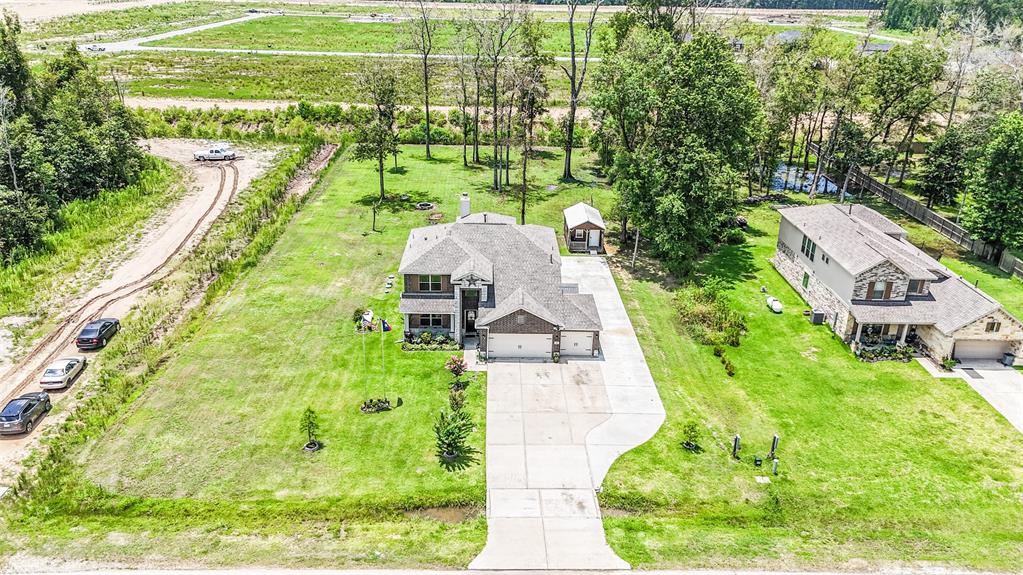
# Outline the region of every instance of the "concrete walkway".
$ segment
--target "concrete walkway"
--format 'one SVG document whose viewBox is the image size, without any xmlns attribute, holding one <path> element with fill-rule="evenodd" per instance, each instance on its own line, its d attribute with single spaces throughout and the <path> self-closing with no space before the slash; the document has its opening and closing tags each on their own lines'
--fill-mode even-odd
<svg viewBox="0 0 1023 575">
<path fill-rule="evenodd" d="M 533 570 L 560 569 L 625 569 L 630 568 L 606 543 L 596 492 L 616 457 L 650 438 L 664 421 L 664 410 L 607 264 L 602 258 L 565 258 L 562 270 L 566 282 L 579 283 L 581 293 L 594 293 L 604 329 L 602 333 L 603 358 L 566 360 L 559 364 L 527 361 L 508 361 L 489 363 L 486 454 L 488 498 L 488 541 L 484 550 L 470 565 L 470 569 Z"/>
</svg>

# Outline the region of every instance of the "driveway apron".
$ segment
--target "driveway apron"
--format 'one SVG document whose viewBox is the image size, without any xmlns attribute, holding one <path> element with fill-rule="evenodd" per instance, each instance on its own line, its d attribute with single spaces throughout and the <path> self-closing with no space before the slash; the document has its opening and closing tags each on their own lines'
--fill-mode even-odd
<svg viewBox="0 0 1023 575">
<path fill-rule="evenodd" d="M 603 326 L 601 358 L 563 359 L 561 363 L 521 361 L 502 361 L 488 364 L 487 432 L 486 451 L 488 542 L 482 553 L 470 564 L 470 569 L 529 570 L 556 569 L 625 569 L 630 566 L 615 554 L 606 543 L 596 492 L 616 457 L 649 439 L 664 421 L 664 409 L 607 264 L 602 258 L 563 258 L 562 272 L 565 281 L 579 284 L 580 293 L 593 293 Z"/>
</svg>

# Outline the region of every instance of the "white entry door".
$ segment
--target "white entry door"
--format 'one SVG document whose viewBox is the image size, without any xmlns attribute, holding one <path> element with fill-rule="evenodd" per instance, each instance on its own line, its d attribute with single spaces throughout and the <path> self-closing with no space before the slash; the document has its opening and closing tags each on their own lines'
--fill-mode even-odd
<svg viewBox="0 0 1023 575">
<path fill-rule="evenodd" d="M 588 246 L 592 248 L 596 248 L 600 246 L 600 236 L 601 232 L 598 230 L 590 230 L 588 233 Z"/>
<path fill-rule="evenodd" d="M 488 334 L 487 353 L 489 358 L 543 358 L 550 357 L 553 349 L 553 337 L 549 334 Z"/>
<path fill-rule="evenodd" d="M 593 356 L 593 332 L 570 332 L 566 331 L 561 333 L 561 356 Z"/>
</svg>

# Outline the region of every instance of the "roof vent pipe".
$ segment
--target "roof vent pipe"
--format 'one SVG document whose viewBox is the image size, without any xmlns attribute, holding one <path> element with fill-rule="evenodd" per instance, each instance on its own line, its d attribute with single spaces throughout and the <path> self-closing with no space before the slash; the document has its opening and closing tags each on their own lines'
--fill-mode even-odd
<svg viewBox="0 0 1023 575">
<path fill-rule="evenodd" d="M 470 214 L 470 200 L 468 192 L 462 192 L 459 203 L 460 211 L 460 218 L 464 218 Z"/>
</svg>

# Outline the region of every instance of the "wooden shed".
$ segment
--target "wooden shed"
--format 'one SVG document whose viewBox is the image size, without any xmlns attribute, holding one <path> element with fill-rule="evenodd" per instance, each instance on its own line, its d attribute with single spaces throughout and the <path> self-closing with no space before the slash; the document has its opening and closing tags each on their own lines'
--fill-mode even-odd
<svg viewBox="0 0 1023 575">
<path fill-rule="evenodd" d="M 564 231 L 566 244 L 570 252 L 591 252 L 604 253 L 604 239 L 606 227 L 601 215 L 597 209 L 585 203 L 580 202 L 564 210 Z"/>
</svg>

